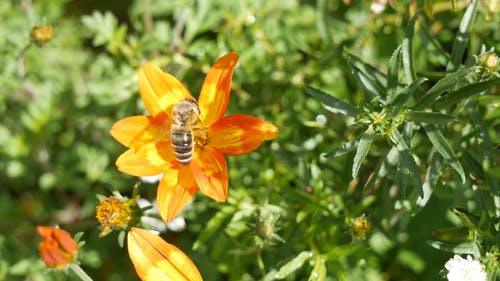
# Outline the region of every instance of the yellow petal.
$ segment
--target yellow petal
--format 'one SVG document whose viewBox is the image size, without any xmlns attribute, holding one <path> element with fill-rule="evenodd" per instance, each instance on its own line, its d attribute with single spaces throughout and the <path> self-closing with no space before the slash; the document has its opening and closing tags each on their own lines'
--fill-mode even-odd
<svg viewBox="0 0 500 281">
<path fill-rule="evenodd" d="M 197 281 L 202 280 L 200 273 L 188 256 L 175 246 L 164 241 L 163 239 L 149 231 L 133 227 L 128 233 L 127 239 L 129 255 L 139 277 L 144 281 Z"/>
<path fill-rule="evenodd" d="M 213 199 L 221 202 L 225 201 L 227 197 L 228 181 L 228 176 L 227 165 L 223 153 L 208 145 L 196 150 L 193 159 L 190 164 L 194 178 L 200 190 L 207 196 Z"/>
<path fill-rule="evenodd" d="M 276 138 L 278 134 L 278 128 L 275 126 L 265 121 L 255 117 L 241 114 L 235 114 L 221 119 L 215 123 L 209 128 L 208 135 L 209 143 L 220 151 L 226 154 L 235 156 L 247 153 L 258 147 L 264 140 L 268 140 Z"/>
<path fill-rule="evenodd" d="M 207 75 L 202 86 L 199 97 L 198 102 L 200 109 L 200 118 L 205 125 L 209 126 L 219 119 L 225 114 L 229 100 L 231 81 L 234 70 L 238 60 L 238 55 L 235 53 L 228 53 L 217 61 L 210 70 Z"/>
<path fill-rule="evenodd" d="M 175 157 L 170 142 L 148 143 L 136 149 L 132 148 L 120 155 L 116 162 L 116 165 L 119 170 L 125 173 L 136 176 L 149 176 L 156 175 L 165 170 L 168 169 L 168 162 L 172 161 Z"/>
<path fill-rule="evenodd" d="M 144 104 L 152 116 L 157 116 L 163 113 L 169 116 L 174 105 L 180 101 L 187 98 L 193 99 L 191 95 L 184 85 L 173 76 L 163 71 L 155 65 L 147 61 L 140 69 L 138 75 L 138 82 L 139 88 Z"/>
<path fill-rule="evenodd" d="M 161 115 L 154 117 L 148 116 L 133 116 L 122 119 L 115 123 L 111 129 L 110 133 L 119 142 L 128 147 L 132 147 L 136 148 L 150 142 L 157 142 L 163 139 L 168 139 L 168 128 L 170 120 Z"/>
<path fill-rule="evenodd" d="M 157 200 L 159 212 L 163 219 L 168 222 L 174 219 L 194 195 L 198 189 L 191 172 L 190 168 L 179 164 L 175 160 L 170 163 L 171 168 L 165 171 L 164 175 L 159 185 L 157 193 Z"/>
</svg>

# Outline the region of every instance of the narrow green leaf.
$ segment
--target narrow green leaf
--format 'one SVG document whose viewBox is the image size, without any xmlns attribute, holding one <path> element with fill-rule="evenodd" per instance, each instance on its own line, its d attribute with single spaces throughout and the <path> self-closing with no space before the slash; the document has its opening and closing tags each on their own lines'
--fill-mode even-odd
<svg viewBox="0 0 500 281">
<path fill-rule="evenodd" d="M 307 251 L 303 251 L 290 261 L 284 265 L 278 270 L 274 276 L 274 278 L 280 280 L 284 279 L 294 272 L 301 268 L 304 264 L 306 261 L 310 260 L 313 256 L 312 252 Z"/>
<path fill-rule="evenodd" d="M 457 103 L 474 95 L 482 92 L 492 88 L 495 86 L 500 85 L 500 78 L 495 78 L 493 79 L 474 84 L 463 87 L 455 91 L 449 93 L 444 96 L 436 101 L 435 104 L 436 108 L 440 109 L 447 108 Z"/>
<path fill-rule="evenodd" d="M 356 149 L 358 146 L 360 140 L 360 136 L 351 141 L 343 144 L 341 145 L 337 148 L 327 153 L 323 153 L 320 157 L 330 158 L 334 158 L 345 154 Z"/>
<path fill-rule="evenodd" d="M 328 10 L 328 5 L 329 1 L 323 0 L 319 0 L 318 2 L 317 0 L 316 11 L 316 26 L 320 37 L 324 42 L 328 43 L 331 41 L 331 37 L 328 31 L 328 25 L 327 21 L 330 17 L 328 13 L 329 9 Z"/>
<path fill-rule="evenodd" d="M 403 67 L 408 84 L 413 83 L 416 79 L 416 73 L 414 67 L 413 60 L 412 47 L 414 32 L 415 24 L 417 19 L 420 15 L 421 11 L 419 11 L 411 18 L 406 30 L 405 38 L 403 39 L 402 46 L 402 57 Z"/>
<path fill-rule="evenodd" d="M 452 149 L 441 132 L 436 126 L 428 124 L 424 124 L 423 127 L 429 139 L 433 145 L 436 149 L 441 155 L 460 176 L 463 184 L 466 180 L 465 172 L 460 162 Z"/>
<path fill-rule="evenodd" d="M 444 92 L 453 88 L 459 81 L 463 80 L 465 76 L 473 70 L 470 68 L 464 68 L 452 73 L 448 74 L 444 77 L 438 81 L 436 83 L 432 88 L 428 90 L 420 100 L 415 104 L 414 109 L 416 110 L 420 110 L 424 108 L 432 103 Z"/>
<path fill-rule="evenodd" d="M 338 113 L 350 116 L 355 117 L 359 114 L 359 110 L 355 107 L 350 104 L 343 101 L 329 94 L 317 89 L 310 87 L 305 87 L 305 91 L 310 95 L 319 100 L 327 110 L 334 113 Z"/>
<path fill-rule="evenodd" d="M 399 153 L 402 167 L 407 169 L 420 197 L 424 199 L 424 194 L 422 186 L 422 182 L 420 178 L 420 172 L 418 166 L 401 134 L 396 130 L 394 130 L 391 135 L 391 140 L 394 144 Z"/>
<path fill-rule="evenodd" d="M 358 172 L 362 162 L 365 158 L 369 150 L 370 146 L 373 141 L 374 137 L 373 132 L 373 128 L 370 126 L 364 133 L 359 142 L 357 149 L 356 154 L 353 161 L 352 174 L 353 179 L 357 177 Z"/>
<path fill-rule="evenodd" d="M 472 0 L 466 10 L 462 19 L 460 23 L 459 29 L 457 33 L 453 42 L 451 56 L 447 66 L 447 71 L 452 72 L 456 71 L 459 67 L 461 63 L 463 55 L 467 46 L 472 28 L 476 13 L 477 13 L 478 0 Z"/>
<path fill-rule="evenodd" d="M 386 100 L 388 105 L 391 105 L 397 95 L 398 91 L 399 77 L 399 67 L 401 63 L 401 53 L 402 45 L 399 45 L 395 50 L 392 55 L 388 65 L 387 84 L 387 96 Z"/>
<path fill-rule="evenodd" d="M 391 118 L 395 116 L 400 113 L 401 110 L 405 104 L 412 96 L 417 96 L 413 94 L 418 90 L 418 89 L 421 84 L 428 80 L 425 78 L 420 78 L 416 80 L 415 80 L 408 86 L 398 95 L 396 97 L 393 102 L 388 118 Z"/>
<path fill-rule="evenodd" d="M 425 206 L 431 197 L 434 187 L 436 182 L 439 177 L 440 168 L 441 168 L 442 159 L 437 153 L 432 153 L 432 157 L 428 166 L 423 185 L 424 197 L 422 198 L 419 197 L 417 200 L 416 205 L 421 208 L 425 207 Z"/>
<path fill-rule="evenodd" d="M 420 123 L 441 124 L 448 123 L 456 120 L 457 119 L 453 116 L 444 114 L 437 112 L 430 112 L 414 111 L 410 111 L 412 112 L 407 112 L 405 115 L 405 120 L 408 121 Z"/>
<path fill-rule="evenodd" d="M 385 97 L 385 85 L 387 85 L 387 80 L 386 75 L 374 67 L 370 65 L 365 63 L 359 58 L 352 54 L 346 52 L 346 58 L 353 73 L 362 85 L 368 94 L 369 94 L 373 97 Z"/>
<path fill-rule="evenodd" d="M 463 255 L 467 254 L 475 256 L 475 257 L 480 256 L 480 252 L 478 248 L 476 243 L 472 242 L 465 242 L 457 244 L 441 242 L 439 241 L 427 241 L 428 244 L 432 247 L 438 250 L 449 252 L 457 254 Z"/>
<path fill-rule="evenodd" d="M 236 208 L 233 206 L 228 206 L 222 208 L 207 224 L 205 228 L 202 230 L 194 244 L 193 247 L 194 250 L 198 249 L 200 246 L 205 244 L 218 230 L 222 228 L 224 224 L 228 221 L 230 216 L 231 216 L 236 212 Z"/>
<path fill-rule="evenodd" d="M 436 37 L 431 35 L 428 29 L 424 28 L 419 28 L 417 32 L 423 46 L 426 46 L 426 50 L 428 53 L 428 59 L 441 65 L 446 66 L 449 60 L 449 55 L 443 48 L 440 44 Z"/>
</svg>

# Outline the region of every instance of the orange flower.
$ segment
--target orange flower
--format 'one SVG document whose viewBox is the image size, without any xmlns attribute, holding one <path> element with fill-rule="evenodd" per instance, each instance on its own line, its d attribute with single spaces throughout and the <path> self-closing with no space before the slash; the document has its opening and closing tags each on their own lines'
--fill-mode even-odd
<svg viewBox="0 0 500 281">
<path fill-rule="evenodd" d="M 128 233 L 128 249 L 130 257 L 138 275 L 143 281 L 158 280 L 193 281 L 202 280 L 200 273 L 189 257 L 176 247 L 166 242 L 158 236 L 147 230 L 132 227 Z"/>
<path fill-rule="evenodd" d="M 236 156 L 248 153 L 258 147 L 263 141 L 277 138 L 278 128 L 271 124 L 255 117 L 239 114 L 224 117 L 228 105 L 231 79 L 238 57 L 235 53 L 228 53 L 217 61 L 206 76 L 197 103 L 181 82 L 151 63 L 144 64 L 139 71 L 138 80 L 141 96 L 151 116 L 133 116 L 118 121 L 111 129 L 112 136 L 130 149 L 117 158 L 116 165 L 120 171 L 136 176 L 148 176 L 165 173 L 158 187 L 157 198 L 160 214 L 165 221 L 171 221 L 194 195 L 198 188 L 206 195 L 218 201 L 225 201 L 227 197 L 228 181 L 228 172 L 224 154 Z"/>
<path fill-rule="evenodd" d="M 47 267 L 54 268 L 64 267 L 72 262 L 76 256 L 78 248 L 77 244 L 67 232 L 58 228 L 54 227 L 37 226 L 37 231 L 42 238 L 42 241 L 39 245 L 41 256 Z"/>
</svg>

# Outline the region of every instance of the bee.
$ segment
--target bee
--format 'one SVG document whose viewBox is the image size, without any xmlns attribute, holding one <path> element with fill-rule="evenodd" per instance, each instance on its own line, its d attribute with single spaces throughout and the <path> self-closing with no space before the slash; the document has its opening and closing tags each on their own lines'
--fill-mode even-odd
<svg viewBox="0 0 500 281">
<path fill-rule="evenodd" d="M 189 99 L 182 100 L 173 107 L 171 119 L 170 138 L 176 159 L 179 163 L 185 166 L 189 164 L 193 157 L 195 144 L 200 140 L 205 142 L 206 138 L 205 131 L 202 123 L 199 117 L 200 112 L 196 101 Z"/>
</svg>

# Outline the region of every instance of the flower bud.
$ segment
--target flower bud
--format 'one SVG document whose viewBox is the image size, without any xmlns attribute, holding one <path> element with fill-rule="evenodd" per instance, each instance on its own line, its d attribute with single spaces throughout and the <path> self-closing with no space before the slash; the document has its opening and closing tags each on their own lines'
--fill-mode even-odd
<svg viewBox="0 0 500 281">
<path fill-rule="evenodd" d="M 51 25 L 46 25 L 48 26 L 36 26 L 32 29 L 30 34 L 33 41 L 38 44 L 43 44 L 47 42 L 52 39 L 53 35 L 53 29 Z"/>
<path fill-rule="evenodd" d="M 73 261 L 77 254 L 78 246 L 68 232 L 55 227 L 37 226 L 37 231 L 42 238 L 42 242 L 39 245 L 41 256 L 47 267 L 52 268 L 58 268 L 63 267 L 69 264 Z"/>
</svg>

